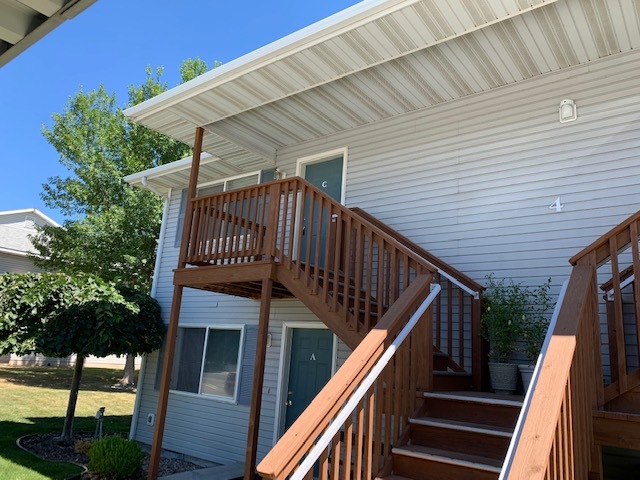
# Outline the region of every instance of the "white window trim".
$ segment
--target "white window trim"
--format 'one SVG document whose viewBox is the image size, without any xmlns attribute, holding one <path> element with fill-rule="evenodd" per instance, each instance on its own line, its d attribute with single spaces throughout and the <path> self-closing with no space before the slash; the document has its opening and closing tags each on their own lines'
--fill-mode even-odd
<svg viewBox="0 0 640 480">
<path fill-rule="evenodd" d="M 227 191 L 227 183 L 241 178 L 250 177 L 255 175 L 259 178 L 255 185 L 258 185 L 260 181 L 260 175 L 263 170 L 258 170 L 251 172 L 245 173 L 223 178 L 216 180 L 207 182 L 200 184 L 198 184 L 197 189 L 204 188 L 222 183 L 223 185 L 223 191 Z"/>
<path fill-rule="evenodd" d="M 203 398 L 230 404 L 238 405 L 238 396 L 241 379 L 241 371 L 242 361 L 244 353 L 245 325 L 229 324 L 218 324 L 214 325 L 206 324 L 190 324 L 186 325 L 180 325 L 179 328 L 205 328 L 205 337 L 199 378 L 198 393 L 181 391 L 181 390 L 170 389 L 171 393 L 176 395 L 194 398 Z M 236 379 L 233 398 L 229 397 L 203 393 L 201 392 L 202 386 L 202 381 L 204 366 L 204 361 L 209 334 L 209 330 L 240 330 L 239 348 L 238 353 L 236 373 Z"/>
<path fill-rule="evenodd" d="M 321 162 L 342 155 L 343 161 L 342 183 L 341 188 L 341 196 L 340 203 L 344 205 L 346 200 L 347 173 L 348 153 L 348 147 L 345 147 L 337 149 L 323 152 L 309 156 L 300 158 L 297 160 L 296 167 L 296 176 L 304 178 L 305 170 L 307 165 Z"/>
<path fill-rule="evenodd" d="M 328 330 L 328 328 L 324 323 L 317 321 L 285 321 L 282 325 L 282 332 L 279 359 L 277 386 L 276 403 L 273 434 L 273 445 L 275 445 L 284 432 L 284 426 L 286 415 L 284 400 L 284 392 L 287 391 L 289 376 L 289 372 L 290 354 L 293 330 L 296 329 L 321 329 Z M 333 333 L 331 377 L 336 374 L 337 366 L 337 359 L 338 337 Z"/>
</svg>

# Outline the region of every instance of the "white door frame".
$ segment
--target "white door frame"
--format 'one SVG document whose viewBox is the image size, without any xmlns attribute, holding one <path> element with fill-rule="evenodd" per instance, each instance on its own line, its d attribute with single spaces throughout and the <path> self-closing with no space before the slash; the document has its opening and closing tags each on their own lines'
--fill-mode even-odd
<svg viewBox="0 0 640 480">
<path fill-rule="evenodd" d="M 321 329 L 328 330 L 327 326 L 319 321 L 284 321 L 282 327 L 282 338 L 280 350 L 276 402 L 273 444 L 275 445 L 284 432 L 284 428 L 286 416 L 286 407 L 284 403 L 285 393 L 287 391 L 289 378 L 289 369 L 292 339 L 294 329 Z M 331 376 L 333 377 L 337 369 L 337 352 L 338 340 L 337 336 L 333 333 Z"/>
<path fill-rule="evenodd" d="M 324 161 L 330 160 L 342 154 L 343 162 L 341 193 L 340 203 L 344 205 L 346 197 L 346 185 L 347 169 L 348 147 L 341 148 L 305 157 L 299 158 L 296 165 L 296 176 L 304 178 L 305 170 L 308 164 L 320 163 Z"/>
</svg>

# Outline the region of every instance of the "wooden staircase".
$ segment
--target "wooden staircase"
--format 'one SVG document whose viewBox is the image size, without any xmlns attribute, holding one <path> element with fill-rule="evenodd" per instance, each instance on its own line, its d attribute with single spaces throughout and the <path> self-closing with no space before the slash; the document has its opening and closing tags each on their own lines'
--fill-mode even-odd
<svg viewBox="0 0 640 480">
<path fill-rule="evenodd" d="M 522 402 L 488 394 L 480 396 L 451 393 L 434 393 L 424 392 L 423 397 L 423 406 L 416 415 L 409 419 L 409 426 L 404 436 L 392 450 L 392 459 L 386 470 L 392 470 L 388 475 L 378 477 L 379 479 L 446 480 L 456 479 L 485 480 L 494 480 L 498 478 L 521 407 Z"/>
<path fill-rule="evenodd" d="M 415 460 L 420 450 L 435 448 L 418 443 L 420 429 L 429 428 L 418 415 L 412 428 L 416 436 L 401 444 L 408 418 L 421 401 L 414 396 L 419 389 L 457 391 L 480 389 L 482 364 L 479 338 L 480 304 L 482 287 L 362 210 L 349 210 L 301 178 L 287 179 L 208 196 L 190 198 L 186 212 L 179 265 L 173 276 L 176 289 L 187 287 L 260 299 L 260 335 L 257 358 L 263 358 L 254 373 L 254 393 L 262 391 L 262 384 L 255 379 L 262 376 L 271 298 L 297 298 L 354 351 L 348 360 L 352 367 L 343 366 L 303 415 L 315 417 L 309 421 L 300 418 L 283 437 L 307 438 L 305 448 L 326 426 L 395 339 L 421 310 L 411 333 L 395 358 L 367 395 L 369 404 L 358 407 L 367 418 L 366 425 L 359 420 L 352 425 L 355 444 L 345 440 L 344 449 L 363 449 L 379 449 L 378 460 L 363 468 L 373 470 L 364 475 L 370 479 L 392 454 L 402 464 L 400 449 L 411 451 Z M 251 478 L 260 405 L 257 400 L 251 405 L 250 437 L 245 478 Z M 301 450 L 283 465 L 277 464 L 276 469 L 289 469 L 306 455 Z M 323 464 L 337 470 L 341 464 L 328 458 L 341 454 L 335 447 Z M 177 321 L 179 308 L 171 312 L 172 322 Z M 333 384 L 340 385 L 339 395 L 335 395 Z M 383 401 L 387 410 L 393 413 L 383 415 Z M 382 428 L 382 416 L 389 425 Z M 274 449 L 272 456 L 283 456 Z M 375 424 L 378 432 L 369 431 Z"/>
</svg>

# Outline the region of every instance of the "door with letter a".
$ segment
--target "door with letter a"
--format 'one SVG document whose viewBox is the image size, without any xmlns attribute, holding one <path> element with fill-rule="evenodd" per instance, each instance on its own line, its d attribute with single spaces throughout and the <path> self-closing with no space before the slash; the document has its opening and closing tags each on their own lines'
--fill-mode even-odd
<svg viewBox="0 0 640 480">
<path fill-rule="evenodd" d="M 329 329 L 309 328 L 296 328 L 292 330 L 291 339 L 288 386 L 284 396 L 286 408 L 285 421 L 285 430 L 291 426 L 322 388 L 326 385 L 332 374 L 334 335 Z"/>
</svg>

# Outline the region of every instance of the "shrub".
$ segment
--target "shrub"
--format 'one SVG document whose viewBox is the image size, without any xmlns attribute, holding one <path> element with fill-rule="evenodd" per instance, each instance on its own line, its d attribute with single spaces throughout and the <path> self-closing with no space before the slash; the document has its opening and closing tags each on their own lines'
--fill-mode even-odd
<svg viewBox="0 0 640 480">
<path fill-rule="evenodd" d="M 490 342 L 492 358 L 499 362 L 508 362 L 511 354 L 517 350 L 517 344 L 520 339 L 524 342 L 523 351 L 531 363 L 535 363 L 546 334 L 548 326 L 548 313 L 551 308 L 551 299 L 549 292 L 551 282 L 550 278 L 540 286 L 533 288 L 524 286 L 511 280 L 502 279 L 498 280 L 492 274 L 487 276 L 486 304 L 482 316 L 482 336 Z"/>
<path fill-rule="evenodd" d="M 87 456 L 90 449 L 93 444 L 93 440 L 88 440 L 80 439 L 75 441 L 74 446 L 74 452 L 82 454 Z"/>
<path fill-rule="evenodd" d="M 89 452 L 89 460 L 88 468 L 92 473 L 96 473 L 107 478 L 117 480 L 123 480 L 132 476 L 139 470 L 144 455 L 138 444 L 133 441 L 116 436 L 107 436 L 94 442 Z"/>
</svg>

